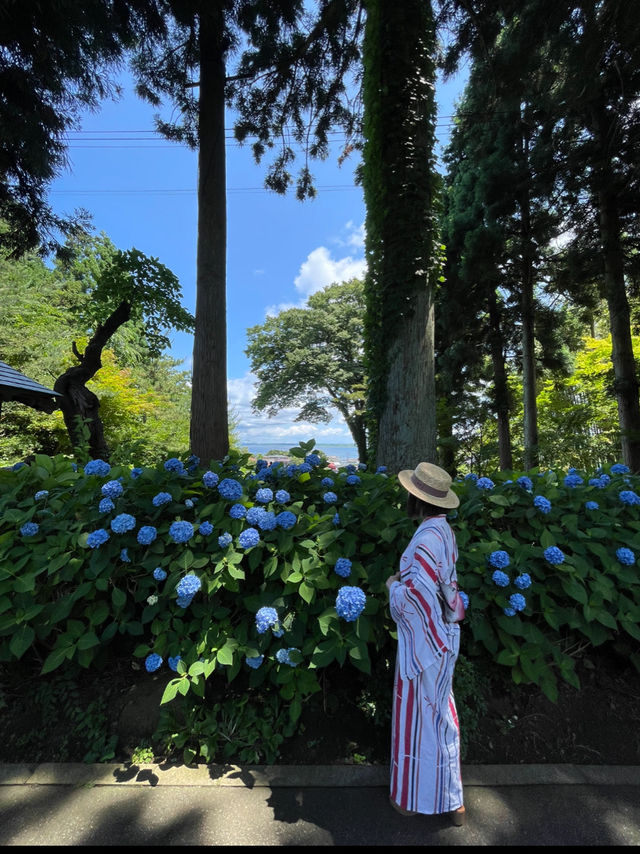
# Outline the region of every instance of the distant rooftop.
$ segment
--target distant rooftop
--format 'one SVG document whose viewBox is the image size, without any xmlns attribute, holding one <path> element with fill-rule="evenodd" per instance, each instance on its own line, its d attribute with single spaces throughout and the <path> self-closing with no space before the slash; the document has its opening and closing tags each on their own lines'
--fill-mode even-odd
<svg viewBox="0 0 640 854">
<path fill-rule="evenodd" d="M 59 407 L 59 400 L 64 396 L 59 393 L 42 385 L 6 364 L 0 360 L 0 402 L 16 401 L 42 411 L 51 412 Z"/>
</svg>

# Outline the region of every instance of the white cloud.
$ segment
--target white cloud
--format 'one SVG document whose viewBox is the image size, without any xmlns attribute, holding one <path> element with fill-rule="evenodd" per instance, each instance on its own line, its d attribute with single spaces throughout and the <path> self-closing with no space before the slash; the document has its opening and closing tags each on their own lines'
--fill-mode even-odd
<svg viewBox="0 0 640 854">
<path fill-rule="evenodd" d="M 228 378 L 228 397 L 230 413 L 237 421 L 236 430 L 243 445 L 273 443 L 274 448 L 285 448 L 313 438 L 320 448 L 323 441 L 329 444 L 354 444 L 351 435 L 341 416 L 336 411 L 335 418 L 329 423 L 313 424 L 309 422 L 295 422 L 298 410 L 290 408 L 282 410 L 272 418 L 263 413 L 254 413 L 251 409 L 251 401 L 255 395 L 256 377 L 248 372 L 243 378 Z"/>
<path fill-rule="evenodd" d="M 294 281 L 296 289 L 306 298 L 317 291 L 334 283 L 346 281 L 353 278 L 360 278 L 364 275 L 366 267 L 364 258 L 348 256 L 336 259 L 332 257 L 330 251 L 324 246 L 320 246 L 312 251 L 301 265 L 299 274 Z"/>
</svg>

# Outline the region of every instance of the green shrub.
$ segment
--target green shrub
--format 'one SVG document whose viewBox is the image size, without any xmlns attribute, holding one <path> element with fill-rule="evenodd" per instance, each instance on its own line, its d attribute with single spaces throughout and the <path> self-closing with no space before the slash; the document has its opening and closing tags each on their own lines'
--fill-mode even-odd
<svg viewBox="0 0 640 854">
<path fill-rule="evenodd" d="M 237 452 L 205 469 L 195 459 L 173 459 L 140 469 L 92 461 L 82 470 L 63 457 L 37 456 L 31 464 L 0 471 L 0 661 L 39 659 L 46 674 L 72 661 L 84 668 L 105 668 L 114 644 L 144 662 L 148 671 L 166 670 L 168 679 L 162 702 L 191 697 L 191 735 L 180 734 L 176 721 L 167 723 L 166 737 L 177 748 L 208 760 L 224 749 L 225 734 L 233 727 L 249 756 L 256 742 L 267 759 L 276 754 L 280 739 L 299 718 L 304 700 L 319 689 L 319 675 L 327 665 L 352 667 L 374 680 L 377 663 L 394 661 L 396 634 L 388 609 L 385 579 L 394 571 L 415 526 L 404 513 L 405 494 L 394 477 L 359 469 L 332 470 L 310 441 L 290 450 L 297 464 L 251 465 L 249 455 Z M 612 644 L 638 666 L 639 606 L 636 554 L 640 551 L 640 479 L 613 465 L 597 483 L 580 472 L 582 482 L 573 486 L 554 472 L 501 473 L 492 479 L 468 477 L 453 484 L 462 502 L 451 518 L 459 544 L 458 576 L 469 603 L 462 639 L 463 657 L 509 668 L 513 681 L 536 684 L 554 700 L 559 677 L 577 685 L 573 661 L 584 647 Z M 210 709 L 204 702 L 207 679 L 214 674 L 243 686 L 235 707 Z M 365 606 L 358 618 L 344 619 L 335 606 L 346 587 L 362 597 Z M 256 616 L 262 608 L 275 610 L 277 622 L 261 631 Z M 257 698 L 269 712 L 265 730 L 246 698 Z M 549 562 L 548 548 L 561 549 L 562 563 Z M 495 570 L 504 573 L 505 586 L 494 583 Z M 587 509 L 586 501 L 598 501 L 598 509 Z M 375 697 L 379 717 L 384 705 Z"/>
</svg>

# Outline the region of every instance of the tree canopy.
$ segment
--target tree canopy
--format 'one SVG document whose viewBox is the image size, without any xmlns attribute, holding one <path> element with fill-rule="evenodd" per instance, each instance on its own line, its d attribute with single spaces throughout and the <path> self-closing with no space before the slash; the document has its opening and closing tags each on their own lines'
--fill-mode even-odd
<svg viewBox="0 0 640 854">
<path fill-rule="evenodd" d="M 252 403 L 254 409 L 274 416 L 281 409 L 291 407 L 300 408 L 296 421 L 329 422 L 334 416 L 333 408 L 340 413 L 348 426 L 361 459 L 367 459 L 367 439 L 365 409 L 365 385 L 363 343 L 363 282 L 353 279 L 347 282 L 331 285 L 311 295 L 305 307 L 288 309 L 247 330 L 248 347 L 245 352 L 251 361 L 251 368 L 258 380 L 257 393 Z"/>
</svg>

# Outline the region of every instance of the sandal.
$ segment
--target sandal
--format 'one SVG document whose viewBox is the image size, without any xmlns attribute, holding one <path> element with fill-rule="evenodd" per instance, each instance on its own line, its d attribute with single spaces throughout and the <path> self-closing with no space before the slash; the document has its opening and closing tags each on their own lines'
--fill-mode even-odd
<svg viewBox="0 0 640 854">
<path fill-rule="evenodd" d="M 415 811 L 410 811 L 402 809 L 390 796 L 389 801 L 392 807 L 399 813 L 404 816 L 414 816 L 418 813 Z"/>
<path fill-rule="evenodd" d="M 466 811 L 464 806 L 462 806 L 456 810 L 450 812 L 451 821 L 454 826 L 463 826 L 465 823 L 466 815 Z"/>
</svg>

